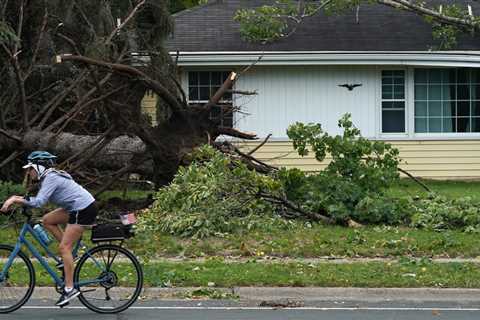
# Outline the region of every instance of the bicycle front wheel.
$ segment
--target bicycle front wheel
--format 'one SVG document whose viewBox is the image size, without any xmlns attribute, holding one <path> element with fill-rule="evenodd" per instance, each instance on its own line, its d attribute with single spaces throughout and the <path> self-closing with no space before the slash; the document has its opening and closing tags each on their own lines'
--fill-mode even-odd
<svg viewBox="0 0 480 320">
<path fill-rule="evenodd" d="M 32 263 L 24 253 L 20 251 L 12 260 L 9 259 L 14 249 L 13 247 L 6 245 L 0 245 L 0 313 L 7 313 L 15 311 L 27 302 L 33 292 L 35 284 L 35 273 Z M 9 268 L 3 273 L 5 265 L 10 261 L 12 262 Z"/>
<path fill-rule="evenodd" d="M 81 295 L 78 297 L 84 305 L 91 310 L 100 313 L 117 313 L 125 310 L 133 304 L 137 299 L 141 292 L 143 284 L 143 273 L 140 265 L 138 261 L 132 253 L 122 247 L 115 245 L 107 244 L 95 247 L 85 253 L 79 261 L 74 274 L 74 282 L 80 286 Z"/>
</svg>

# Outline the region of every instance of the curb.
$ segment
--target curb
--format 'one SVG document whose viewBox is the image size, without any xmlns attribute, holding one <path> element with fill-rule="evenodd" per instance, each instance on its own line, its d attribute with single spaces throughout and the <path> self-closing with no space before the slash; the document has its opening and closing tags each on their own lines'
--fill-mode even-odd
<svg viewBox="0 0 480 320">
<path fill-rule="evenodd" d="M 237 297 L 241 300 L 252 301 L 299 300 L 305 302 L 330 302 L 334 301 L 357 302 L 390 302 L 394 301 L 401 302 L 446 302 L 471 303 L 480 303 L 480 289 L 446 288 L 336 288 L 314 287 L 236 287 L 232 288 L 208 288 L 216 291 L 231 294 Z M 206 288 L 192 287 L 182 287 L 178 288 L 145 288 L 141 296 L 141 300 L 186 300 L 181 297 L 196 290 Z M 58 296 L 55 290 L 49 287 L 36 287 L 34 291 L 33 298 L 42 299 L 50 299 Z M 130 292 L 128 288 L 123 290 Z"/>
</svg>

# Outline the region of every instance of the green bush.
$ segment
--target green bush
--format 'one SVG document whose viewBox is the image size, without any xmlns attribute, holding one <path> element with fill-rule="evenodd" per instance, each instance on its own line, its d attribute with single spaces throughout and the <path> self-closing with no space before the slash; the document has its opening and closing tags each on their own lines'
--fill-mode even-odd
<svg viewBox="0 0 480 320">
<path fill-rule="evenodd" d="M 302 204 L 307 210 L 319 212 L 326 212 L 332 217 L 340 221 L 354 218 L 365 222 L 374 221 L 378 223 L 398 220 L 394 217 L 388 217 L 386 204 L 382 210 L 378 208 L 380 202 L 375 202 L 376 210 L 366 210 L 366 204 L 373 205 L 366 200 L 384 196 L 384 192 L 399 179 L 398 167 L 399 159 L 399 151 L 387 143 L 376 141 L 371 141 L 362 137 L 359 130 L 353 126 L 350 115 L 346 114 L 339 121 L 339 127 L 343 130 L 343 135 L 332 136 L 322 131 L 320 124 L 309 124 L 297 123 L 289 127 L 287 133 L 299 155 L 304 156 L 313 151 L 318 161 L 323 161 L 327 154 L 331 157 L 331 161 L 324 171 L 307 176 L 302 176 L 297 172 L 287 173 L 283 172 L 280 176 L 284 182 L 288 197 Z M 378 210 L 383 211 L 383 220 L 378 218 Z M 358 212 L 357 207 L 363 200 L 362 209 Z M 370 213 L 377 215 L 375 218 L 369 217 Z"/>
<path fill-rule="evenodd" d="M 25 188 L 21 185 L 15 184 L 11 182 L 7 181 L 1 181 L 0 179 L 0 207 L 4 203 L 7 198 L 13 195 L 21 195 L 25 193 Z M 7 220 L 7 216 L 3 215 L 0 215 L 0 224 L 4 224 Z"/>
<path fill-rule="evenodd" d="M 25 189 L 22 185 L 11 183 L 13 182 L 5 181 L 0 181 L 0 202 L 2 205 L 4 201 L 9 197 L 13 195 L 21 195 L 25 193 Z"/>
<path fill-rule="evenodd" d="M 266 221 L 273 223 L 286 223 L 281 219 L 276 217 L 274 213 L 275 209 L 273 205 L 258 196 L 259 192 L 267 192 L 271 194 L 278 194 L 282 191 L 280 182 L 272 176 L 259 174 L 247 168 L 245 164 L 233 160 L 208 146 L 199 149 L 193 156 L 193 163 L 188 167 L 181 167 L 170 185 L 160 189 L 154 196 L 155 201 L 151 209 L 141 216 L 140 227 L 147 232 L 165 232 L 176 235 L 201 238 L 233 231 L 238 228 L 251 228 L 262 225 Z"/>
</svg>

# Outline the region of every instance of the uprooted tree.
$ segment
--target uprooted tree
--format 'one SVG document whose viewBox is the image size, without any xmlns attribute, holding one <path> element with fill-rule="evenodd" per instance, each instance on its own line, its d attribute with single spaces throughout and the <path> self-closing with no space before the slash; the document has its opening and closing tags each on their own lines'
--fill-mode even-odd
<svg viewBox="0 0 480 320">
<path fill-rule="evenodd" d="M 195 147 L 213 141 L 221 134 L 249 139 L 255 138 L 254 134 L 242 133 L 230 128 L 220 127 L 221 119 L 210 116 L 213 107 L 226 108 L 226 113 L 234 111 L 230 105 L 219 105 L 223 95 L 231 88 L 236 78 L 233 72 L 208 103 L 201 105 L 189 105 L 177 79 L 175 63 L 164 49 L 164 40 L 171 30 L 171 23 L 167 1 L 155 0 L 80 1 L 72 0 L 31 1 L 27 0 L 0 0 L 0 148 L 1 152 L 0 167 L 3 177 L 7 177 L 13 163 L 32 149 L 44 149 L 60 155 L 63 168 L 73 171 L 91 181 L 114 181 L 126 173 L 137 172 L 145 174 L 160 185 L 170 181 L 186 155 Z M 141 112 L 141 102 L 148 89 L 158 96 L 156 108 L 157 125 L 152 127 L 151 120 Z"/>
</svg>

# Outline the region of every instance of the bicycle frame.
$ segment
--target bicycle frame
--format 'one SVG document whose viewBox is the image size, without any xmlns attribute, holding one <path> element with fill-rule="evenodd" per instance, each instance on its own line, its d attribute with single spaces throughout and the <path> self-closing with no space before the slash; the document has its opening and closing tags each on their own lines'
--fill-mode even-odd
<svg viewBox="0 0 480 320">
<path fill-rule="evenodd" d="M 58 263 L 62 262 L 40 239 L 34 230 L 30 223 L 26 222 L 23 226 L 21 230 L 15 246 L 12 252 L 3 268 L 0 272 L 0 280 L 3 280 L 4 276 L 8 271 L 18 253 L 24 244 L 32 254 L 39 262 L 43 268 L 47 271 L 57 286 L 62 287 L 65 285 L 64 280 L 58 276 L 57 272 L 49 265 L 47 261 L 31 242 L 26 239 L 27 234 L 31 234 L 33 238 L 45 251 L 49 257 L 54 259 Z M 103 277 L 102 278 L 82 281 L 78 283 L 74 283 L 74 286 L 78 288 L 89 284 L 98 283 L 104 281 Z M 83 245 L 80 238 L 77 242 L 72 252 L 75 257 L 79 250 Z M 92 256 L 93 260 L 98 267 L 102 268 L 101 264 Z"/>
</svg>

